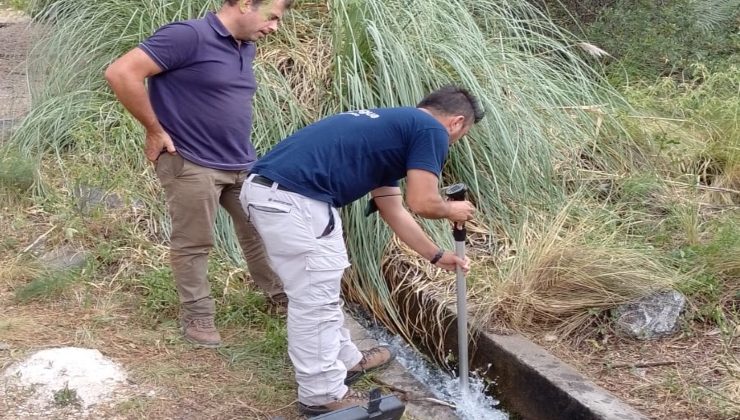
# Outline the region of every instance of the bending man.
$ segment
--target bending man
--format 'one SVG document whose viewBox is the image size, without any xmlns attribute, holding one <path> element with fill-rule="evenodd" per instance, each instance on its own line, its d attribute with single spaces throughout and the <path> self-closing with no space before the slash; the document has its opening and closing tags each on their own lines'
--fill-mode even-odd
<svg viewBox="0 0 740 420">
<path fill-rule="evenodd" d="M 458 266 L 468 270 L 468 262 L 436 246 L 404 207 L 398 181 L 407 178 L 406 205 L 420 217 L 460 222 L 470 220 L 475 212 L 469 201 L 446 201 L 439 194 L 438 184 L 449 146 L 464 136 L 484 115 L 479 103 L 468 91 L 455 87 L 445 87 L 428 95 L 417 106 L 353 111 L 332 116 L 301 129 L 277 145 L 256 164 L 242 189 L 241 201 L 264 242 L 272 266 L 281 278 L 288 296 L 288 351 L 295 368 L 301 411 L 305 414 L 319 414 L 366 402 L 364 398 L 346 387 L 365 371 L 388 363 L 393 357 L 389 349 L 382 346 L 361 353 L 353 343 L 345 327 L 340 296 L 340 284 L 344 269 L 349 266 L 338 208 L 370 193 L 382 217 L 400 239 L 432 263 L 447 270 L 454 270 Z"/>
</svg>

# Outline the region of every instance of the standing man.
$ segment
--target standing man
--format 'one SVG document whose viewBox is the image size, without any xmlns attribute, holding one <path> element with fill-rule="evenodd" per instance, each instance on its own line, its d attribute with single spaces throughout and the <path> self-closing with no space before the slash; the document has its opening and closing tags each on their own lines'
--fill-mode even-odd
<svg viewBox="0 0 740 420">
<path fill-rule="evenodd" d="M 369 193 L 381 216 L 400 239 L 433 264 L 446 270 L 469 269 L 469 263 L 435 245 L 404 206 L 398 181 L 407 178 L 406 204 L 411 211 L 424 218 L 461 222 L 470 220 L 475 212 L 469 201 L 446 201 L 439 195 L 438 184 L 449 146 L 465 135 L 484 115 L 476 98 L 463 88 L 446 87 L 429 94 L 416 107 L 388 108 L 346 112 L 326 118 L 300 130 L 277 145 L 255 165 L 241 193 L 241 202 L 264 241 L 271 265 L 281 278 L 289 300 L 287 325 L 289 354 L 294 365 L 301 411 L 309 416 L 367 402 L 364 397 L 346 387 L 367 370 L 384 365 L 394 358 L 391 350 L 382 346 L 361 353 L 353 343 L 345 327 L 340 296 L 340 283 L 344 269 L 350 265 L 344 243 L 339 208 Z"/>
<path fill-rule="evenodd" d="M 218 347 L 222 342 L 214 323 L 215 307 L 207 277 L 208 254 L 214 244 L 213 229 L 219 203 L 231 215 L 252 279 L 274 304 L 285 304 L 286 299 L 278 278 L 270 268 L 260 238 L 244 213 L 239 201 L 239 193 L 247 173 L 256 160 L 256 152 L 250 141 L 252 121 L 252 102 L 257 86 L 252 67 L 256 41 L 276 31 L 283 14 L 292 4 L 292 0 L 226 0 L 218 13 L 209 13 L 204 18 L 172 23 L 162 27 L 138 46 L 112 63 L 105 72 L 105 77 L 119 100 L 146 129 L 145 155 L 156 167 L 156 173 L 164 189 L 172 226 L 170 250 L 172 270 L 181 303 L 180 320 L 185 340 L 204 347 Z"/>
</svg>

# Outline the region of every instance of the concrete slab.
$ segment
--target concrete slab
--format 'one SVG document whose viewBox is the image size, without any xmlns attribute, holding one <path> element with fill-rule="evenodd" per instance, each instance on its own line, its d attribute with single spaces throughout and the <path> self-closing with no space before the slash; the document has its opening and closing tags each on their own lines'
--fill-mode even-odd
<svg viewBox="0 0 740 420">
<path fill-rule="evenodd" d="M 405 418 L 417 420 L 433 419 L 438 420 L 455 420 L 459 418 L 451 408 L 434 403 L 425 398 L 434 398 L 433 394 L 421 383 L 414 378 L 399 362 L 393 361 L 390 366 L 378 372 L 374 372 L 373 376 L 391 389 L 402 391 L 403 396 L 406 401 L 406 411 Z M 379 344 L 349 313 L 345 312 L 345 327 L 349 329 L 354 343 L 363 351 Z"/>
</svg>

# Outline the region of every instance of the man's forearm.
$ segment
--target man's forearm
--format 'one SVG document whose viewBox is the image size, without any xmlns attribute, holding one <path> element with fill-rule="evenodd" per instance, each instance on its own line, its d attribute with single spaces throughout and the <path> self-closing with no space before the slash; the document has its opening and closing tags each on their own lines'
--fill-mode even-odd
<svg viewBox="0 0 740 420">
<path fill-rule="evenodd" d="M 143 80 L 137 80 L 124 74 L 108 71 L 106 74 L 106 78 L 116 96 L 123 105 L 144 127 L 147 131 L 152 132 L 161 131 L 162 128 L 155 114 L 147 93 Z"/>
<path fill-rule="evenodd" d="M 399 211 L 389 212 L 380 212 L 381 216 L 391 228 L 398 237 L 412 249 L 426 259 L 431 260 L 437 252 L 439 248 L 427 235 L 409 212 L 403 209 Z"/>
<path fill-rule="evenodd" d="M 440 219 L 447 218 L 450 212 L 450 204 L 439 196 L 435 200 L 432 196 L 423 202 L 419 203 L 409 203 L 411 210 L 416 214 L 427 219 Z"/>
</svg>

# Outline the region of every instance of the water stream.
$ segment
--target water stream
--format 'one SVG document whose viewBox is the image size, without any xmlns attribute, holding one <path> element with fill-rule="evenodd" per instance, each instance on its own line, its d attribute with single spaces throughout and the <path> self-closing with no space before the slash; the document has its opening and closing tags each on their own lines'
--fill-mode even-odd
<svg viewBox="0 0 740 420">
<path fill-rule="evenodd" d="M 435 398 L 455 405 L 457 414 L 461 420 L 508 420 L 510 415 L 494 407 L 499 405 L 498 401 L 485 393 L 486 385 L 482 378 L 472 374 L 469 379 L 470 392 L 464 396 L 460 389 L 458 377 L 451 375 L 434 364 L 410 346 L 399 336 L 393 335 L 383 327 L 366 319 L 359 319 L 365 326 L 373 338 L 381 343 L 390 345 L 396 352 L 398 362 L 419 381 L 431 391 Z"/>
</svg>

